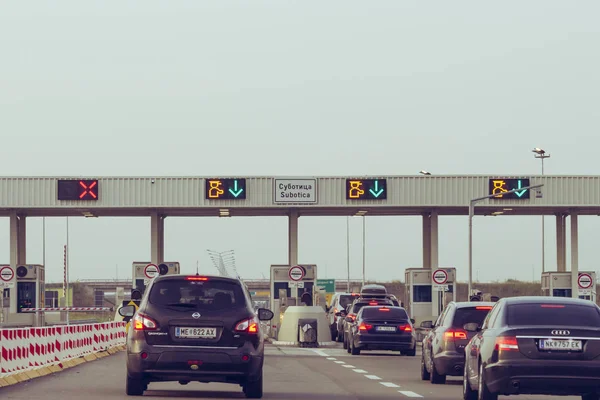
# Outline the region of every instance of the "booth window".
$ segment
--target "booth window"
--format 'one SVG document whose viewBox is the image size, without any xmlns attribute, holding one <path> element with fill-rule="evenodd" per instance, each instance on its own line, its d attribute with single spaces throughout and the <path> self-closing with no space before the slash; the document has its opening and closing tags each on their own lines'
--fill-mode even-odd
<svg viewBox="0 0 600 400">
<path fill-rule="evenodd" d="M 414 285 L 413 288 L 413 302 L 417 303 L 418 302 L 432 302 L 432 286 L 430 285 Z"/>
<path fill-rule="evenodd" d="M 282 289 L 286 289 L 287 295 L 287 297 L 291 297 L 291 290 L 292 289 L 288 288 L 288 283 L 286 282 L 274 282 L 274 291 L 273 295 L 274 299 L 279 299 L 279 290 Z"/>
<path fill-rule="evenodd" d="M 553 289 L 553 297 L 571 297 L 571 293 L 572 293 L 571 289 Z"/>
</svg>

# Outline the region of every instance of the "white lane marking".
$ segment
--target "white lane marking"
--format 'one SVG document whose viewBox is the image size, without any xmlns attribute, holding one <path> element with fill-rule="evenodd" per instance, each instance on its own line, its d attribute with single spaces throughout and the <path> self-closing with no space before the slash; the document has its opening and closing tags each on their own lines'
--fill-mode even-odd
<svg viewBox="0 0 600 400">
<path fill-rule="evenodd" d="M 313 350 L 317 355 L 325 357 L 328 357 L 328 354 L 327 354 L 321 350 L 313 349 Z"/>
<path fill-rule="evenodd" d="M 381 380 L 381 378 L 375 375 L 365 375 L 365 377 L 369 378 L 367 379 L 376 380 Z"/>
<path fill-rule="evenodd" d="M 333 360 L 331 361 L 336 360 L 338 359 L 334 357 L 328 357 L 327 360 Z"/>
<path fill-rule="evenodd" d="M 368 372 L 362 369 L 355 369 L 352 371 L 359 373 L 365 374 L 368 373 Z"/>
<path fill-rule="evenodd" d="M 400 391 L 398 392 L 408 397 L 424 397 L 414 392 L 410 391 Z"/>
<path fill-rule="evenodd" d="M 345 364 L 345 362 L 343 361 L 335 361 L 335 363 L 340 364 Z"/>
<path fill-rule="evenodd" d="M 355 366 L 346 364 L 347 365 L 343 365 L 343 367 L 348 368 L 357 368 Z"/>
<path fill-rule="evenodd" d="M 382 384 L 384 386 L 392 388 L 399 388 L 400 386 L 393 383 L 387 382 L 380 382 L 380 384 Z"/>
</svg>

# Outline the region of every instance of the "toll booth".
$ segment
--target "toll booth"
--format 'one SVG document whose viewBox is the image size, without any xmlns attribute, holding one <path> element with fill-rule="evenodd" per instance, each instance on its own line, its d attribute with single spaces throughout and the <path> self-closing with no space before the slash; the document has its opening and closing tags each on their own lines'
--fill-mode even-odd
<svg viewBox="0 0 600 400">
<path fill-rule="evenodd" d="M 274 315 L 271 332 L 276 335 L 280 324 L 282 313 L 287 306 L 302 305 L 301 301 L 304 293 L 309 293 L 313 298 L 317 277 L 317 266 L 314 264 L 301 264 L 296 266 L 284 265 L 270 265 L 270 304 Z M 295 274 L 301 272 L 298 276 Z"/>
<path fill-rule="evenodd" d="M 180 274 L 180 262 L 166 262 L 160 263 L 156 266 L 154 266 L 149 262 L 132 262 L 132 274 L 133 280 L 132 285 L 133 289 L 137 289 L 143 294 L 147 285 L 153 277 L 153 273 L 158 272 L 158 275 L 169 275 Z"/>
<path fill-rule="evenodd" d="M 37 264 L 18 265 L 16 270 L 17 306 L 17 313 L 21 313 L 22 308 L 40 308 L 45 306 L 45 302 L 44 298 L 45 294 L 45 275 L 44 266 Z"/>
<path fill-rule="evenodd" d="M 559 272 L 553 271 L 542 273 L 541 277 L 542 295 L 556 297 L 572 297 L 572 273 L 568 271 L 566 272 Z M 596 273 L 592 271 L 579 271 L 578 276 L 578 287 L 579 289 L 578 298 L 589 300 L 595 303 L 596 301 Z"/>
<path fill-rule="evenodd" d="M 405 284 L 406 284 L 404 305 L 412 319 L 415 319 L 417 325 L 424 321 L 436 319 L 447 304 L 451 301 L 456 301 L 456 270 L 454 267 L 440 268 L 436 269 L 432 275 L 431 269 L 417 268 L 407 268 L 405 271 Z"/>
</svg>

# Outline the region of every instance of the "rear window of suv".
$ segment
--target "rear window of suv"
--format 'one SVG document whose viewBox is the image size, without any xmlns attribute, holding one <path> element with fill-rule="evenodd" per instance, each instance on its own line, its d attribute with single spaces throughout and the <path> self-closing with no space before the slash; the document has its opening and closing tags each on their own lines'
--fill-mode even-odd
<svg viewBox="0 0 600 400">
<path fill-rule="evenodd" d="M 339 303 L 340 307 L 345 309 L 345 308 L 355 300 L 357 296 L 349 295 L 340 295 L 339 299 Z"/>
<path fill-rule="evenodd" d="M 456 309 L 452 323 L 452 327 L 458 328 L 462 328 L 465 324 L 470 323 L 476 323 L 480 326 L 482 326 L 485 319 L 492 307 L 481 306 L 477 307 L 462 307 Z"/>
<path fill-rule="evenodd" d="M 157 282 L 152 286 L 148 301 L 152 304 L 158 306 L 176 306 L 184 304 L 188 305 L 187 307 L 203 310 L 219 310 L 223 309 L 245 307 L 246 305 L 246 298 L 240 285 L 234 282 L 216 279 L 203 281 L 176 279 Z"/>
<path fill-rule="evenodd" d="M 404 321 L 409 319 L 409 318 L 405 310 L 401 308 L 387 307 L 373 307 L 369 306 L 362 309 L 362 319 L 378 319 L 394 321 Z"/>
<path fill-rule="evenodd" d="M 553 303 L 548 304 L 538 303 L 528 303 L 524 304 L 516 304 L 508 305 L 507 310 L 507 324 L 510 326 L 532 326 L 541 325 L 564 326 L 589 326 L 600 327 L 600 314 L 598 310 L 595 306 L 591 306 Z"/>
<path fill-rule="evenodd" d="M 352 313 L 357 314 L 364 306 L 375 305 L 388 306 L 392 306 L 393 304 L 391 301 L 387 300 L 377 300 L 379 301 L 363 302 L 358 302 L 354 304 L 352 311 Z M 374 304 L 369 304 L 372 303 Z"/>
</svg>

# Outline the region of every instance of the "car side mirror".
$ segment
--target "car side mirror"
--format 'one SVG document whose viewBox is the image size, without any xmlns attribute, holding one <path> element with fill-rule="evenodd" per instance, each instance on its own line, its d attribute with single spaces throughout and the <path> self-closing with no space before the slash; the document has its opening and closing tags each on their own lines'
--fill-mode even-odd
<svg viewBox="0 0 600 400">
<path fill-rule="evenodd" d="M 354 322 L 354 321 L 351 317 L 347 317 L 345 318 L 346 322 Z"/>
<path fill-rule="evenodd" d="M 411 324 L 413 324 L 414 325 L 416 321 L 414 320 L 416 319 L 411 318 L 410 320 Z"/>
<path fill-rule="evenodd" d="M 274 313 L 270 310 L 262 308 L 259 308 L 258 311 L 258 319 L 261 321 L 269 321 L 274 318 Z"/>
<path fill-rule="evenodd" d="M 127 306 L 121 307 L 118 312 L 121 316 L 126 317 L 132 317 L 135 313 L 135 308 L 133 305 L 129 305 Z"/>
<path fill-rule="evenodd" d="M 131 293 L 131 299 L 134 300 L 140 300 L 142 298 L 142 294 L 140 290 L 134 289 Z"/>
<path fill-rule="evenodd" d="M 433 322 L 431 321 L 423 321 L 422 323 L 421 321 L 420 328 L 426 329 L 430 329 L 433 328 Z"/>
<path fill-rule="evenodd" d="M 477 332 L 481 330 L 478 323 L 474 322 L 470 323 L 464 324 L 463 329 L 469 332 Z"/>
</svg>

